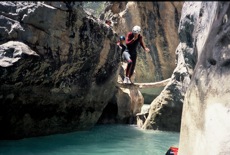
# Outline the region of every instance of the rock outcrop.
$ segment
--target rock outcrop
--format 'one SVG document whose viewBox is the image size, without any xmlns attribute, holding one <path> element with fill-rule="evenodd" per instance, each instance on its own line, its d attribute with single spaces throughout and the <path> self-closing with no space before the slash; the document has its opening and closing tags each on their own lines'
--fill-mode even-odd
<svg viewBox="0 0 230 155">
<path fill-rule="evenodd" d="M 144 98 L 139 89 L 139 86 L 131 84 L 124 84 L 120 83 L 122 84 L 117 84 L 117 90 L 112 100 L 109 101 L 107 105 L 104 109 L 102 114 L 99 120 L 98 119 L 98 124 L 109 124 L 113 123 L 128 124 L 135 124 L 137 123 L 136 119 L 137 121 L 136 115 L 141 112 L 141 109 L 144 103 Z"/>
<path fill-rule="evenodd" d="M 187 33 L 187 36 L 192 36 L 192 41 L 190 37 L 184 38 L 184 42 L 191 45 L 194 50 L 197 54 L 197 62 L 189 85 L 186 91 L 183 109 L 181 128 L 179 146 L 179 155 L 203 155 L 207 154 L 218 155 L 226 155 L 230 154 L 230 138 L 229 134 L 230 126 L 230 122 L 229 103 L 230 99 L 229 92 L 230 88 L 229 81 L 230 76 L 229 72 L 230 56 L 229 52 L 230 38 L 229 39 L 230 30 L 229 26 L 230 22 L 229 18 L 230 14 L 230 2 L 223 2 L 218 1 L 214 2 L 185 2 L 182 11 L 181 25 L 180 29 L 186 28 L 186 21 L 195 29 Z"/>
<path fill-rule="evenodd" d="M 107 28 L 105 24 L 86 14 L 83 10 L 80 2 L 53 2 L 0 2 L 0 39 L 0 84 L 0 139 L 13 139 L 67 132 L 81 130 L 86 130 L 94 126 L 97 122 L 105 107 L 114 95 L 117 90 L 115 86 L 120 62 L 116 44 L 117 34 L 111 29 Z"/>
<path fill-rule="evenodd" d="M 141 112 L 141 107 L 142 107 L 144 103 L 144 99 L 143 96 L 137 87 L 133 85 L 129 86 L 125 85 L 119 87 L 118 92 L 116 98 L 117 96 L 118 113 L 118 117 L 120 121 L 125 122 L 128 124 L 136 124 L 136 114 L 140 112 Z"/>
</svg>

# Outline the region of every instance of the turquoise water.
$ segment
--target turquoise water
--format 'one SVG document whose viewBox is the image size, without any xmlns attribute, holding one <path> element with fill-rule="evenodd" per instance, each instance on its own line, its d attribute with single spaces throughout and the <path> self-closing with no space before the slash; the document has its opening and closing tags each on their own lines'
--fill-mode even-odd
<svg viewBox="0 0 230 155">
<path fill-rule="evenodd" d="M 41 137 L 33 138 L 28 138 L 20 140 L 12 141 L 5 140 L 0 142 L 0 155 L 164 155 L 170 146 L 174 146 L 178 147 L 179 141 L 179 133 L 173 132 L 167 132 L 148 130 L 144 130 L 140 129 L 133 125 L 99 125 L 88 131 L 84 131 L 76 132 L 65 134 L 61 134 Z"/>
</svg>

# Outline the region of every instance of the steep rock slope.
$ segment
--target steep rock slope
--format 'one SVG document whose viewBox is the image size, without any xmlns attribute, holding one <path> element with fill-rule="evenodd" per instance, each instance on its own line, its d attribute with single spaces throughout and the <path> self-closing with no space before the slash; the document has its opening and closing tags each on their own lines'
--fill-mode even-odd
<svg viewBox="0 0 230 155">
<path fill-rule="evenodd" d="M 111 99 L 116 91 L 115 84 L 117 76 L 117 71 L 119 67 L 119 59 L 116 42 L 117 35 L 110 29 L 96 19 L 86 14 L 83 10 L 80 2 L 21 2 L 0 2 L 0 30 L 1 34 L 0 47 L 0 125 L 0 139 L 12 139 L 61 133 L 79 130 L 85 130 L 94 126 L 98 120 L 104 108 Z"/>
<path fill-rule="evenodd" d="M 228 81 L 230 77 L 229 66 L 230 59 L 229 48 L 230 41 L 229 36 L 230 31 L 229 26 L 230 6 L 230 2 L 223 2 L 218 1 L 214 2 L 186 2 L 183 8 L 183 18 L 188 18 L 194 22 L 192 23 L 195 29 L 188 34 L 189 36 L 193 36 L 192 46 L 197 53 L 197 61 L 191 81 L 186 93 L 183 109 L 179 148 L 179 155 L 183 155 L 187 154 L 192 155 L 202 155 L 206 154 L 221 155 L 226 155 L 230 154 L 230 138 L 229 134 L 230 126 L 230 120 L 229 105 L 230 98 L 229 94 L 230 86 Z M 182 19 L 181 28 L 185 26 Z"/>
</svg>

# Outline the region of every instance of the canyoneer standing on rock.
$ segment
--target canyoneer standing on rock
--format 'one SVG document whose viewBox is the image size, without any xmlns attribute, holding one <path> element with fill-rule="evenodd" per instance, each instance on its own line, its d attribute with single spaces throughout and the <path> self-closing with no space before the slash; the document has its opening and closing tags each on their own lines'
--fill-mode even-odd
<svg viewBox="0 0 230 155">
<path fill-rule="evenodd" d="M 131 57 L 132 63 L 130 63 L 127 65 L 126 72 L 126 76 L 123 81 L 123 83 L 127 83 L 129 84 L 134 83 L 130 81 L 131 77 L 133 74 L 135 69 L 137 56 L 137 47 L 139 43 L 143 49 L 147 52 L 151 51 L 146 47 L 144 42 L 143 41 L 143 37 L 140 33 L 141 31 L 141 27 L 137 25 L 132 28 L 132 32 L 128 32 L 126 38 L 126 43 L 129 53 Z"/>
</svg>

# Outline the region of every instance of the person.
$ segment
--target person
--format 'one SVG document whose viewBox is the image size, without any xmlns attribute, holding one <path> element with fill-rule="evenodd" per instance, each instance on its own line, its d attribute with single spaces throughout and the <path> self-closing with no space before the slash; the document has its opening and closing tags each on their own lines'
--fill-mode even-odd
<svg viewBox="0 0 230 155">
<path fill-rule="evenodd" d="M 126 38 L 126 43 L 129 53 L 131 57 L 132 63 L 129 63 L 127 66 L 126 71 L 126 75 L 123 81 L 123 83 L 133 83 L 130 79 L 134 72 L 136 64 L 137 54 L 137 50 L 136 50 L 138 45 L 140 44 L 143 49 L 147 52 L 151 51 L 147 48 L 143 40 L 143 36 L 139 33 L 141 32 L 141 27 L 137 25 L 132 28 L 132 32 L 128 32 Z"/>
<path fill-rule="evenodd" d="M 120 47 L 121 51 L 121 56 L 123 61 L 128 63 L 132 63 L 132 59 L 131 61 L 130 56 L 128 49 L 127 50 L 127 45 L 125 43 L 125 38 L 122 34 L 122 37 L 121 35 L 118 43 L 117 41 L 117 45 Z"/>
<path fill-rule="evenodd" d="M 176 147 L 170 147 L 166 153 L 165 155 L 177 155 L 178 153 L 178 148 Z"/>
</svg>

